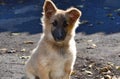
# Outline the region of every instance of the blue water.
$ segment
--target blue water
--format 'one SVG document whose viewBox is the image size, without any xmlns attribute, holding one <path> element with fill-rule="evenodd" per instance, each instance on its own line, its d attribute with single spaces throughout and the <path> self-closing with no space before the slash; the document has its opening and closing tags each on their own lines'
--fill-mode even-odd
<svg viewBox="0 0 120 79">
<path fill-rule="evenodd" d="M 54 2 L 58 8 L 65 9 L 66 9 L 72 6 L 76 7 L 82 11 L 82 16 L 80 21 L 83 22 L 81 21 L 87 20 L 88 22 L 88 23 L 80 25 L 76 31 L 78 34 L 78 32 L 82 32 L 89 35 L 90 34 L 92 34 L 102 32 L 106 34 L 111 34 L 120 32 L 120 4 L 120 0 L 73 0 L 54 0 Z M 2 0 L 5 2 L 1 2 L 0 0 L 0 32 L 4 32 L 8 31 L 13 32 L 27 32 L 31 34 L 34 34 L 42 32 L 42 28 L 40 20 L 40 18 L 42 15 L 42 8 L 44 1 L 45 0 L 23 0 L 23 2 L 20 2 L 20 0 Z"/>
</svg>

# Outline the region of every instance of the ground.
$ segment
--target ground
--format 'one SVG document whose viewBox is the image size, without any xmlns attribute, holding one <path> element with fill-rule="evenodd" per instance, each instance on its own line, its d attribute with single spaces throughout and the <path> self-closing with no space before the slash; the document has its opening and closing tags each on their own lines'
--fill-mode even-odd
<svg viewBox="0 0 120 79">
<path fill-rule="evenodd" d="M 110 79 L 112 78 L 102 78 L 108 75 L 112 77 L 117 77 L 112 79 L 116 79 L 120 79 L 120 69 L 118 68 L 120 65 L 120 50 L 119 52 L 120 46 L 120 36 L 119 34 L 105 35 L 102 33 L 95 34 L 91 35 L 85 35 L 81 33 L 78 33 L 75 38 L 77 45 L 77 49 L 78 53 L 77 54 L 77 58 L 73 74 L 72 75 L 72 79 Z M 40 33 L 38 34 L 30 35 L 27 33 L 17 33 L 3 32 L 5 33 L 0 33 L 0 48 L 1 46 L 0 53 L 0 78 L 3 79 L 21 79 L 22 76 L 24 76 L 24 66 L 27 59 L 29 58 L 30 52 L 36 45 L 39 39 L 41 34 Z"/>
<path fill-rule="evenodd" d="M 120 2 L 119 0 L 91 0 L 93 1 L 87 0 L 74 0 L 76 1 L 70 0 L 53 0 L 58 7 L 64 9 L 68 8 L 68 7 L 72 6 L 76 7 L 82 11 L 82 16 L 80 21 L 81 23 L 77 30 L 76 31 L 76 35 L 75 39 L 78 53 L 77 54 L 77 58 L 72 75 L 71 74 L 72 79 L 120 79 L 120 4 L 119 6 Z M 28 0 L 30 1 L 24 0 L 1 0 L 0 3 L 0 79 L 21 79 L 22 76 L 24 76 L 24 67 L 25 63 L 28 59 L 31 53 L 30 52 L 32 49 L 36 47 L 36 45 L 40 38 L 42 30 L 42 28 L 40 20 L 42 13 L 43 0 Z"/>
</svg>

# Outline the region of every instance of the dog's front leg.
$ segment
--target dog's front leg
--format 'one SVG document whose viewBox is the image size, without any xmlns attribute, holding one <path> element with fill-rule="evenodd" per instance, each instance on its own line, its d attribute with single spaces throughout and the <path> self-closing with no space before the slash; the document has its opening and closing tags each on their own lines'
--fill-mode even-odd
<svg viewBox="0 0 120 79">
<path fill-rule="evenodd" d="M 49 72 L 46 68 L 42 67 L 40 68 L 42 69 L 38 69 L 38 75 L 39 79 L 50 79 L 49 74 Z"/>
<path fill-rule="evenodd" d="M 70 79 L 70 76 L 73 69 L 72 64 L 72 62 L 71 61 L 67 61 L 65 64 L 65 66 L 64 71 L 65 69 L 65 74 L 63 78 L 64 79 Z"/>
</svg>

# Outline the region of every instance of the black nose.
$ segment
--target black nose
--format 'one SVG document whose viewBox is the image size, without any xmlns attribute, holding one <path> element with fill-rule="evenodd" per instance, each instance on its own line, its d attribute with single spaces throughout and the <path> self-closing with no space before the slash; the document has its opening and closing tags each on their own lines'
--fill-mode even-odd
<svg viewBox="0 0 120 79">
<path fill-rule="evenodd" d="M 64 36 L 62 35 L 57 34 L 55 38 L 57 40 L 63 40 L 64 38 Z"/>
<path fill-rule="evenodd" d="M 52 32 L 52 34 L 54 38 L 55 41 L 63 41 L 65 38 L 66 34 L 64 30 L 60 31 L 61 30 L 56 30 Z"/>
<path fill-rule="evenodd" d="M 55 33 L 54 35 L 54 39 L 57 41 L 59 41 L 64 40 L 65 36 L 63 33 Z"/>
</svg>

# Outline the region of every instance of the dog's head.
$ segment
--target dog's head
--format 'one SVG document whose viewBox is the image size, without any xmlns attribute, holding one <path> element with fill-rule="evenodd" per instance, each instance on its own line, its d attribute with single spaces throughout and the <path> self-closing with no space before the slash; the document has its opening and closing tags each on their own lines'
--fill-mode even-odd
<svg viewBox="0 0 120 79">
<path fill-rule="evenodd" d="M 44 28 L 45 35 L 47 36 L 49 40 L 54 40 L 54 42 L 58 42 L 69 41 L 72 36 L 74 36 L 74 34 L 77 24 L 78 26 L 79 21 L 78 21 L 81 15 L 81 11 L 77 10 L 79 9 L 73 8 L 73 7 L 66 10 L 61 10 L 56 7 L 54 3 L 50 0 L 46 0 L 43 7 L 43 16 L 42 20 Z"/>
</svg>

